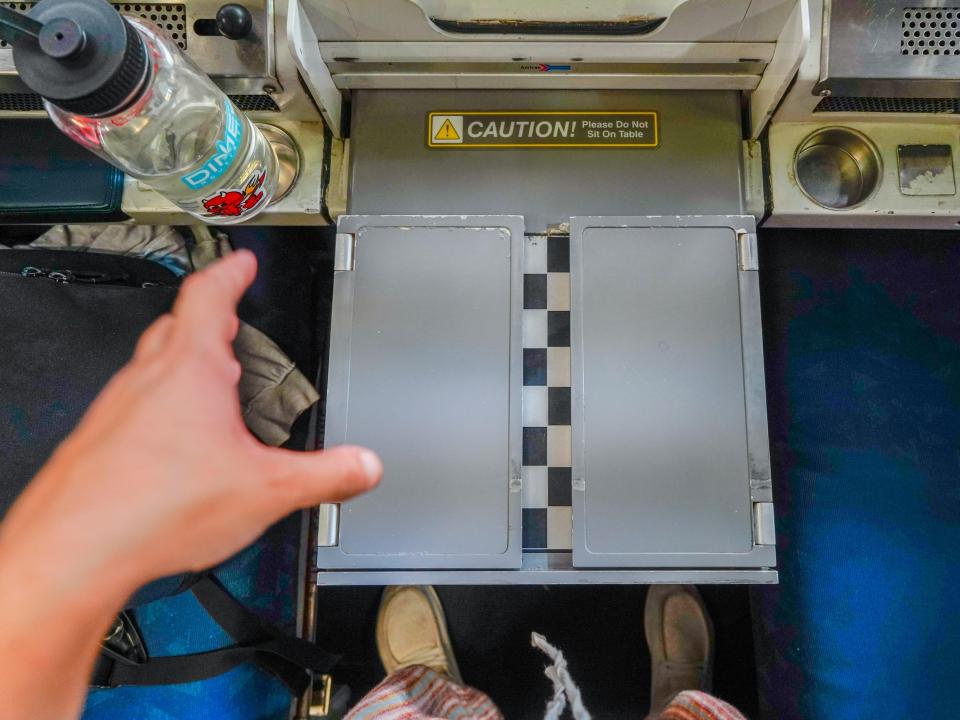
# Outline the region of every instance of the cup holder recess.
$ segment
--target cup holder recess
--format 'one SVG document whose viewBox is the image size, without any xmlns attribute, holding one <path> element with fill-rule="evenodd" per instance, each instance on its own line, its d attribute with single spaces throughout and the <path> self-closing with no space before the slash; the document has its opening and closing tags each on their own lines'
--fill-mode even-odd
<svg viewBox="0 0 960 720">
<path fill-rule="evenodd" d="M 856 207 L 866 201 L 878 188 L 882 175 L 882 166 L 879 154 L 872 142 L 864 135 L 852 129 L 841 127 L 832 127 L 818 130 L 807 137 L 798 147 L 794 162 L 795 178 L 800 188 L 807 197 L 822 207 L 837 210 L 844 210 Z"/>
</svg>

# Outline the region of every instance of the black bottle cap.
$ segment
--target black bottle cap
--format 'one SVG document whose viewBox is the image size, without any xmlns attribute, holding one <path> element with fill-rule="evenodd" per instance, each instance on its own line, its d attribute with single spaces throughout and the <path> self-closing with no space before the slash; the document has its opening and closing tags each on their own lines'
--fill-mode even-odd
<svg viewBox="0 0 960 720">
<path fill-rule="evenodd" d="M 14 62 L 21 78 L 28 87 L 62 109 L 81 115 L 98 116 L 113 114 L 122 110 L 135 99 L 136 91 L 143 85 L 148 61 L 146 48 L 138 32 L 105 0 L 41 0 L 28 13 L 29 17 L 44 24 L 38 38 L 22 37 L 13 42 Z"/>
</svg>

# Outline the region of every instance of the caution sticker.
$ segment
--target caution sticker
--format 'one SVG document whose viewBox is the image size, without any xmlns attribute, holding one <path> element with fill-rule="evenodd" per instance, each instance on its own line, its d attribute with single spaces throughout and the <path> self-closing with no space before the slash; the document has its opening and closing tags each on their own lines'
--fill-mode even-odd
<svg viewBox="0 0 960 720">
<path fill-rule="evenodd" d="M 659 145 L 658 114 L 654 111 L 610 111 L 606 112 L 580 111 L 503 111 L 471 112 L 430 112 L 427 117 L 427 147 L 434 148 L 655 148 Z"/>
</svg>

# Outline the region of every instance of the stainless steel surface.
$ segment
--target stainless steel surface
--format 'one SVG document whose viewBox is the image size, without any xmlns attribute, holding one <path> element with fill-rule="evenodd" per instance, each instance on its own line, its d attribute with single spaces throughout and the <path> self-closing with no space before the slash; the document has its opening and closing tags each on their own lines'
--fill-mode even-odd
<svg viewBox="0 0 960 720">
<path fill-rule="evenodd" d="M 751 499 L 757 470 L 769 482 L 769 450 L 764 436 L 750 433 L 746 404 L 765 403 L 762 386 L 746 376 L 745 351 L 760 347 L 758 286 L 740 281 L 756 272 L 738 270 L 738 235 L 754 233 L 752 217 L 571 218 L 571 246 L 573 394 L 574 561 L 576 567 L 771 567 L 775 561 L 774 548 L 754 545 Z M 741 305 L 752 306 L 749 324 L 744 324 Z M 765 409 L 751 420 L 765 419 Z"/>
<path fill-rule="evenodd" d="M 794 165 L 797 148 L 813 134 L 824 128 L 822 122 L 772 123 L 768 136 L 768 165 L 771 214 L 764 222 L 764 226 L 783 227 L 956 229 L 960 220 L 960 199 L 957 195 L 909 195 L 901 192 L 897 153 L 898 147 L 905 144 L 930 145 L 945 145 L 951 148 L 955 171 L 960 161 L 960 126 L 948 116 L 938 122 L 926 121 L 914 122 L 906 118 L 844 117 L 843 126 L 867 136 L 879 155 L 881 175 L 874 193 L 861 204 L 842 210 L 821 206 L 801 190 Z"/>
<path fill-rule="evenodd" d="M 900 192 L 905 195 L 928 196 L 955 196 L 957 189 L 953 158 L 953 148 L 949 145 L 921 145 L 911 144 L 898 146 L 897 150 Z"/>
<path fill-rule="evenodd" d="M 738 266 L 739 270 L 743 271 L 750 270 L 754 271 L 758 269 L 758 264 L 759 260 L 758 255 L 757 238 L 755 233 L 749 232 L 744 228 L 737 230 L 736 235 Z"/>
<path fill-rule="evenodd" d="M 278 162 L 278 185 L 272 203 L 277 203 L 286 197 L 294 187 L 300 175 L 301 157 L 299 148 L 289 133 L 274 125 L 263 123 L 256 123 L 273 148 Z"/>
<path fill-rule="evenodd" d="M 758 502 L 754 504 L 754 523 L 755 541 L 757 545 L 775 545 L 776 541 L 775 520 L 775 516 L 773 503 L 767 502 Z"/>
<path fill-rule="evenodd" d="M 878 0 L 867 2 L 860 0 L 834 0 L 825 5 L 823 66 L 820 81 L 814 88 L 814 93 L 841 96 L 937 98 L 960 97 L 960 0 Z"/>
<path fill-rule="evenodd" d="M 362 41 L 322 43 L 323 57 L 330 62 L 365 66 L 366 63 L 458 63 L 462 62 L 503 63 L 511 62 L 515 72 L 519 63 L 532 63 L 535 57 L 540 63 L 570 63 L 575 56 L 578 63 L 632 62 L 637 63 L 737 63 L 741 60 L 762 64 L 769 62 L 774 54 L 774 45 L 766 42 L 671 42 L 667 43 L 626 41 L 621 38 L 607 41 L 557 41 L 541 40 L 523 50 L 513 41 L 493 41 L 465 42 L 453 40 L 418 42 Z M 539 68 L 530 67 L 527 72 L 539 72 Z"/>
<path fill-rule="evenodd" d="M 435 90 L 526 90 L 549 91 L 596 90 L 673 90 L 750 91 L 758 87 L 760 75 L 749 74 L 712 72 L 703 74 L 665 73 L 625 73 L 609 72 L 590 74 L 515 73 L 496 75 L 484 73 L 395 73 L 379 75 L 356 72 L 338 76 L 337 80 L 344 89 L 357 90 L 369 89 L 390 90 L 430 89 Z"/>
<path fill-rule="evenodd" d="M 317 575 L 318 586 L 383 585 L 409 584 L 414 585 L 574 585 L 597 584 L 774 584 L 778 583 L 778 571 L 771 569 L 620 569 L 613 568 L 577 569 L 571 566 L 571 553 L 524 553 L 522 568 L 517 570 L 347 571 L 322 572 Z"/>
<path fill-rule="evenodd" d="M 353 60 L 347 62 L 329 61 L 328 66 L 341 87 L 347 87 L 351 84 L 341 80 L 354 75 L 426 75 L 439 74 L 452 76 L 463 75 L 524 75 L 534 77 L 543 74 L 538 70 L 531 72 L 523 71 L 516 62 L 497 63 L 488 61 L 445 63 L 403 62 L 364 63 L 361 67 Z M 668 75 L 680 76 L 688 74 L 709 75 L 752 75 L 760 78 L 765 64 L 756 60 L 705 63 L 679 62 L 653 62 L 635 63 L 616 61 L 586 63 L 577 63 L 575 72 L 571 70 L 566 76 L 581 75 L 615 75 L 619 76 Z M 389 83 L 385 76 L 384 83 Z"/>
<path fill-rule="evenodd" d="M 325 164 L 327 142 L 323 125 L 318 122 L 293 122 L 278 118 L 269 123 L 279 127 L 293 138 L 303 157 L 299 178 L 284 199 L 272 204 L 246 225 L 293 225 L 297 226 L 328 225 L 329 221 L 324 214 L 323 200 L 327 179 Z M 125 177 L 121 210 L 139 224 L 183 224 L 189 221 L 182 210 L 144 184 L 132 177 Z"/>
<path fill-rule="evenodd" d="M 273 11 L 274 0 L 244 0 L 243 5 L 251 12 L 253 19 L 253 28 L 248 36 L 240 40 L 233 40 L 217 35 L 201 35 L 195 32 L 196 22 L 214 19 L 220 6 L 224 4 L 222 0 L 187 0 L 188 54 L 209 75 L 219 78 L 272 80 L 275 75 Z M 254 92 L 249 89 L 245 90 L 234 89 L 229 92 Z"/>
<path fill-rule="evenodd" d="M 540 63 L 504 62 L 392 62 L 382 63 L 332 62 L 328 63 L 335 82 L 341 89 L 536 89 L 553 90 L 561 88 L 600 89 L 729 89 L 752 90 L 758 86 L 764 67 L 764 63 L 751 59 L 738 61 L 708 63 L 654 61 L 638 63 L 610 62 L 579 62 L 569 66 L 571 70 L 560 73 L 539 71 Z"/>
<path fill-rule="evenodd" d="M 738 274 L 740 298 L 740 313 L 747 442 L 750 495 L 752 501 L 772 501 L 772 474 L 769 443 L 761 310 L 758 264 L 741 268 Z M 753 241 L 752 245 L 756 248 L 756 235 L 750 232 Z"/>
<path fill-rule="evenodd" d="M 345 217 L 340 219 L 339 232 L 356 236 L 354 271 L 336 272 L 328 379 L 326 445 L 354 443 L 372 447 L 383 458 L 387 473 L 378 489 L 341 507 L 338 546 L 319 549 L 318 564 L 324 568 L 516 568 L 521 562 L 520 523 L 521 426 L 520 421 L 523 223 L 520 217 L 495 216 L 417 217 Z"/>
<path fill-rule="evenodd" d="M 335 240 L 335 248 L 334 271 L 350 271 L 355 269 L 355 251 L 356 235 L 352 233 L 337 233 Z"/>
<path fill-rule="evenodd" d="M 305 7 L 333 82 L 341 89 L 656 89 L 751 90 L 756 88 L 797 0 L 616 0 L 587 4 L 574 0 L 526 0 L 522 2 L 457 1 L 434 4 L 435 15 L 415 0 L 311 0 Z M 630 32 L 630 26 L 656 17 L 648 32 Z"/>
<path fill-rule="evenodd" d="M 823 207 L 841 210 L 855 207 L 867 201 L 877 189 L 882 176 L 882 165 L 879 154 L 871 142 L 865 135 L 849 128 L 829 127 L 818 130 L 805 139 L 798 147 L 794 163 L 796 179 L 801 190 L 812 200 Z"/>
<path fill-rule="evenodd" d="M 160 3 L 113 3 L 120 12 L 141 17 L 154 23 L 167 32 L 201 69 L 212 77 L 227 94 L 254 95 L 268 94 L 267 89 L 278 90 L 274 28 L 274 0 L 245 0 L 243 4 L 252 14 L 253 27 L 248 37 L 238 40 L 232 40 L 219 35 L 202 34 L 197 32 L 198 23 L 212 22 L 224 0 L 186 0 L 186 2 Z M 0 43 L 0 94 L 30 92 L 19 79 L 12 62 L 12 49 Z M 3 3 L 17 6 L 32 7 L 33 3 Z"/>
<path fill-rule="evenodd" d="M 525 93 L 485 91 L 356 91 L 352 111 L 350 213 L 484 214 L 504 213 L 525 215 L 527 232 L 543 233 L 549 225 L 566 221 L 571 215 L 695 214 L 742 213 L 740 99 L 738 93 L 719 91 L 679 92 L 547 92 Z M 657 149 L 618 149 L 555 148 L 433 151 L 426 147 L 425 138 L 428 112 L 511 110 L 656 111 L 660 115 L 661 141 Z"/>
<path fill-rule="evenodd" d="M 339 540 L 339 515 L 340 505 L 335 503 L 324 503 L 319 506 L 317 510 L 317 534 L 316 538 L 318 547 L 333 547 L 337 545 Z"/>
<path fill-rule="evenodd" d="M 490 39 L 513 40 L 521 52 L 532 53 L 531 44 L 557 39 L 622 41 L 625 36 L 586 31 L 572 36 L 566 33 L 553 35 L 506 33 L 478 35 L 443 31 L 432 19 L 501 21 L 530 20 L 575 21 L 613 24 L 626 18 L 653 16 L 667 17 L 666 22 L 654 33 L 627 36 L 638 44 L 653 42 L 686 42 L 775 41 L 793 6 L 792 0 L 611 0 L 598 3 L 585 3 L 579 0 L 434 0 L 312 0 L 307 8 L 321 42 L 340 41 L 438 42 L 460 40 L 465 44 Z"/>
<path fill-rule="evenodd" d="M 742 165 L 744 198 L 742 212 L 760 219 L 765 215 L 766 171 L 764 167 L 763 146 L 758 140 L 748 140 L 743 142 Z"/>
</svg>

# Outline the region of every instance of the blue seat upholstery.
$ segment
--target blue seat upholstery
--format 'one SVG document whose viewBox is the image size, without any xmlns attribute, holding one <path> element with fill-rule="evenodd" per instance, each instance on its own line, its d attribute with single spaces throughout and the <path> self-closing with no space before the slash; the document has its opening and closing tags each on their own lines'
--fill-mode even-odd
<svg viewBox="0 0 960 720">
<path fill-rule="evenodd" d="M 760 234 L 768 395 L 777 510 L 779 586 L 753 591 L 762 716 L 771 719 L 952 718 L 960 716 L 960 655 L 960 609 L 956 606 L 960 584 L 960 233 L 880 233 L 820 231 L 773 231 Z"/>
</svg>

